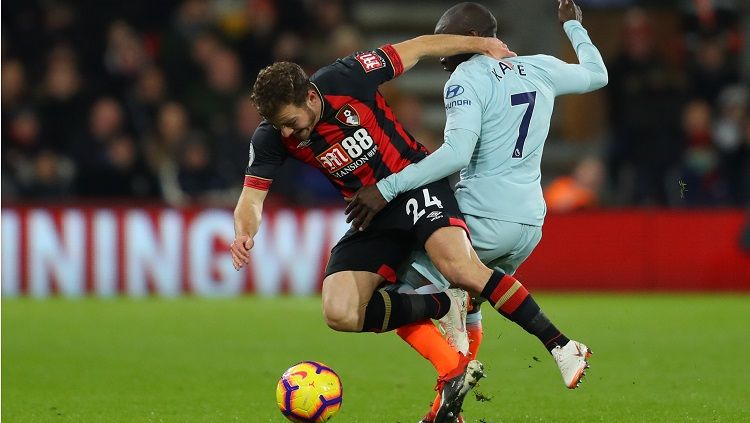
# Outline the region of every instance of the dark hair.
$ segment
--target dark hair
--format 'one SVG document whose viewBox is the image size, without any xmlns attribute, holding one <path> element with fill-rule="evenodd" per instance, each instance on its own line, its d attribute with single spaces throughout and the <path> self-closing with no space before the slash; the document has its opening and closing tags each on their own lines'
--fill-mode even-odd
<svg viewBox="0 0 750 423">
<path fill-rule="evenodd" d="M 251 98 L 261 115 L 267 119 L 273 119 L 283 106 L 290 104 L 301 106 L 304 102 L 311 84 L 303 69 L 297 64 L 289 62 L 277 62 L 260 70 L 252 89 Z"/>
<path fill-rule="evenodd" d="M 476 31 L 478 36 L 487 37 L 495 37 L 497 30 L 497 21 L 491 11 L 481 4 L 473 2 L 465 2 L 455 5 L 450 8 L 442 15 L 437 24 L 435 29 L 435 33 L 442 33 L 462 35 L 470 35 L 470 31 Z"/>
</svg>

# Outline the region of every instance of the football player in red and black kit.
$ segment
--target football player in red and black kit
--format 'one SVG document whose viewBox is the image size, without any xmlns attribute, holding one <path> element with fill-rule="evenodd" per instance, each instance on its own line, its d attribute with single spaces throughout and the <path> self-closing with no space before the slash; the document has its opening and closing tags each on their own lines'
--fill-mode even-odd
<svg viewBox="0 0 750 423">
<path fill-rule="evenodd" d="M 298 65 L 287 62 L 274 63 L 260 72 L 253 87 L 253 99 L 265 121 L 261 123 L 252 137 L 244 187 L 235 210 L 235 239 L 231 246 L 234 265 L 237 269 L 249 262 L 249 251 L 259 227 L 263 202 L 277 170 L 287 157 L 292 157 L 319 168 L 347 199 L 361 187 L 371 184 L 424 158 L 428 152 L 400 124 L 378 90 L 379 85 L 410 69 L 424 56 L 443 57 L 466 53 L 480 53 L 500 58 L 514 55 L 503 42 L 493 37 L 486 38 L 450 35 L 429 35 L 349 56 L 321 69 L 309 78 Z M 439 359 L 429 356 L 447 353 L 438 346 L 424 346 L 424 338 L 450 348 L 428 319 L 438 319 L 448 311 L 451 299 L 444 293 L 421 295 L 400 293 L 378 288 L 385 281 L 396 282 L 396 270 L 414 249 L 423 248 L 443 275 L 455 285 L 485 297 L 494 305 L 513 282 L 510 276 L 499 274 L 484 266 L 473 251 L 462 216 L 447 180 L 441 180 L 401 195 L 388 204 L 363 231 L 351 228 L 332 250 L 322 287 L 323 311 L 327 323 L 333 330 L 356 332 L 385 332 L 408 325 L 431 335 L 419 340 L 413 330 L 398 333 L 435 365 L 438 371 L 443 414 L 434 421 L 456 422 L 464 396 L 483 374 L 481 364 L 453 352 L 456 361 L 453 369 L 438 368 Z"/>
</svg>

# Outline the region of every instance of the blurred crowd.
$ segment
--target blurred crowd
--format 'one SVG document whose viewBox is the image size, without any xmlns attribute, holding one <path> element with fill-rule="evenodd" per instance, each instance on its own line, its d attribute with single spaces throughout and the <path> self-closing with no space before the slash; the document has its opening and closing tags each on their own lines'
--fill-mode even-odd
<svg viewBox="0 0 750 423">
<path fill-rule="evenodd" d="M 600 156 L 584 158 L 571 173 L 554 179 L 544 190 L 549 209 L 562 212 L 602 205 L 619 206 L 750 206 L 750 86 L 741 73 L 743 43 L 739 17 L 734 9 L 709 9 L 693 8 L 680 15 L 680 33 L 665 39 L 657 39 L 655 18 L 636 8 L 625 13 L 618 53 L 608 59 L 609 83 L 605 89 L 609 112 L 608 130 Z M 709 7 L 711 2 L 694 2 Z"/>
<path fill-rule="evenodd" d="M 235 203 L 248 159 L 248 141 L 260 119 L 248 93 L 259 69 L 278 59 L 295 61 L 312 70 L 359 48 L 360 34 L 351 26 L 345 2 L 329 0 L 287 0 L 211 1 L 195 0 L 140 2 L 67 1 L 27 1 L 3 2 L 2 65 L 2 196 L 4 201 L 137 198 L 146 201 L 162 199 L 171 205 Z M 319 177 L 307 178 L 307 170 L 290 164 L 275 181 L 274 190 L 294 202 L 310 202 L 336 193 Z M 294 180 L 310 180 L 304 190 L 296 189 Z"/>
<path fill-rule="evenodd" d="M 17 201 L 124 198 L 163 201 L 175 206 L 202 203 L 233 205 L 247 162 L 248 140 L 260 119 L 247 94 L 259 69 L 275 60 L 297 61 L 310 71 L 363 47 L 363 36 L 352 22 L 351 2 L 340 0 L 175 0 L 115 2 L 46 0 L 26 1 L 2 2 L 2 201 Z M 583 159 L 577 169 L 546 184 L 549 209 L 563 211 L 602 205 L 745 205 L 750 199 L 750 123 L 748 82 L 740 74 L 742 42 L 736 12 L 712 9 L 683 14 L 680 38 L 666 46 L 657 43 L 652 17 L 634 9 L 625 13 L 620 52 L 607 58 L 611 78 L 606 93 L 609 103 L 609 122 L 602 155 Z M 312 204 L 339 201 L 338 195 L 317 170 L 290 162 L 275 180 L 273 191 L 289 203 Z M 405 124 L 416 136 L 422 132 L 419 101 L 406 95 L 398 108 Z"/>
<path fill-rule="evenodd" d="M 608 64 L 610 80 L 607 90 L 609 103 L 611 136 L 606 152 L 607 183 L 617 204 L 658 205 L 743 205 L 750 199 L 750 125 L 748 80 L 741 80 L 741 63 L 743 43 L 737 12 L 728 9 L 698 10 L 682 16 L 682 35 L 657 47 L 654 20 L 641 11 L 633 10 L 625 15 L 621 52 Z"/>
</svg>

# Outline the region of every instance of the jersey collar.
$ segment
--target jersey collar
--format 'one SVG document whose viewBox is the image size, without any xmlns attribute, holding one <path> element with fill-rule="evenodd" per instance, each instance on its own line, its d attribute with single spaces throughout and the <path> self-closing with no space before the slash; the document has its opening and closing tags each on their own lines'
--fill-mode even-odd
<svg viewBox="0 0 750 423">
<path fill-rule="evenodd" d="M 332 107 L 327 101 L 318 86 L 313 82 L 311 82 L 318 94 L 320 98 L 321 102 L 321 117 L 318 123 L 319 124 L 325 121 L 328 121 L 333 118 L 335 111 Z"/>
<path fill-rule="evenodd" d="M 320 115 L 320 120 L 322 121 L 324 116 L 325 116 L 326 111 L 325 98 L 322 94 L 318 86 L 313 82 L 311 82 L 311 83 L 315 89 L 319 97 L 321 106 Z"/>
</svg>

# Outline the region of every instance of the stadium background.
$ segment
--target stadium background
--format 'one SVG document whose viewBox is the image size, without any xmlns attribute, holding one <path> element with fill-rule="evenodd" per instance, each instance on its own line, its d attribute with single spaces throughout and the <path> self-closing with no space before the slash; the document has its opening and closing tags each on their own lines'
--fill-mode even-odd
<svg viewBox="0 0 750 423">
<path fill-rule="evenodd" d="M 290 160 L 273 184 L 254 262 L 247 272 L 234 273 L 225 247 L 233 237 L 230 212 L 240 191 L 248 144 L 259 117 L 247 95 L 259 68 L 276 60 L 295 60 L 311 71 L 351 52 L 431 32 L 437 18 L 451 2 L 235 1 L 148 1 L 8 1 L 3 3 L 2 114 L 3 291 L 4 295 L 161 294 L 311 293 L 317 289 L 328 250 L 345 228 L 340 219 L 341 198 L 318 171 Z M 750 203 L 749 22 L 747 3 L 727 1 L 664 2 L 584 1 L 586 27 L 605 58 L 610 76 L 609 86 L 592 94 L 560 98 L 543 160 L 543 183 L 550 211 L 544 241 L 520 274 L 538 289 L 747 289 L 750 278 L 748 220 L 743 210 Z M 432 151 L 439 146 L 444 115 L 441 90 L 447 75 L 435 60 L 425 60 L 412 71 L 382 88 L 403 124 Z M 571 60 L 576 59 L 547 2 L 488 2 L 499 18 L 499 35 L 520 54 L 548 53 Z M 574 276 L 560 278 L 558 268 L 581 268 Z"/>
<path fill-rule="evenodd" d="M 3 295 L 3 417 L 10 421 L 277 421 L 270 390 L 286 365 L 320 356 L 340 372 L 350 388 L 342 421 L 372 421 L 381 412 L 356 383 L 408 386 L 416 376 L 395 367 L 396 383 L 383 375 L 360 375 L 362 366 L 383 366 L 382 360 L 368 358 L 373 347 L 415 363 L 417 359 L 385 335 L 361 341 L 328 331 L 320 317 L 316 297 L 266 299 L 290 292 L 304 297 L 318 292 L 329 249 L 345 230 L 341 199 L 317 170 L 288 161 L 270 191 L 262 226 L 247 270 L 234 272 L 227 248 L 233 238 L 232 211 L 242 184 L 249 138 L 260 118 L 247 97 L 257 71 L 274 60 L 295 60 L 311 71 L 353 51 L 430 33 L 449 2 L 269 0 L 2 1 L 2 295 Z M 543 185 L 550 210 L 540 246 L 517 274 L 533 292 L 557 292 L 540 296 L 549 313 L 590 336 L 603 353 L 600 372 L 614 369 L 640 351 L 635 342 L 615 352 L 608 350 L 624 337 L 654 348 L 656 358 L 637 362 L 651 378 L 633 379 L 641 391 L 634 397 L 611 391 L 599 377 L 589 393 L 589 418 L 602 421 L 742 421 L 750 416 L 742 399 L 748 397 L 746 364 L 740 360 L 749 348 L 743 322 L 750 320 L 750 3 L 741 0 L 581 0 L 585 26 L 608 64 L 609 86 L 588 95 L 559 98 L 543 162 Z M 436 60 L 424 60 L 406 75 L 381 87 L 403 125 L 433 151 L 440 143 L 444 118 L 441 91 L 447 76 Z M 555 1 L 484 1 L 499 19 L 499 35 L 519 54 L 548 53 L 568 60 L 576 60 L 557 20 Z M 529 380 L 556 383 L 551 366 L 543 374 L 511 376 L 504 380 L 511 385 L 518 382 L 518 397 L 504 401 L 500 417 L 511 421 L 574 420 L 581 405 L 556 391 L 528 391 Z M 537 366 L 534 362 L 515 361 L 508 345 L 531 344 L 509 326 L 503 326 L 504 367 Z M 694 368 L 705 376 L 689 395 L 678 392 L 667 376 Z M 396 406 L 409 412 L 388 421 L 416 420 L 430 394 L 423 390 L 416 408 L 410 402 Z M 698 358 L 724 351 L 722 362 L 708 365 Z M 525 358 L 541 353 L 531 345 L 517 347 Z M 552 399 L 561 415 L 534 405 Z M 352 358 L 320 351 L 354 349 Z M 617 369 L 629 389 L 631 368 Z M 155 297 L 144 302 L 100 297 Z M 256 335 L 273 341 L 273 346 L 256 346 Z M 234 392 L 212 403 L 216 392 Z M 222 354 L 198 345 L 222 346 Z M 313 334 L 295 343 L 296 333 Z M 258 384 L 258 394 L 247 392 L 248 386 Z M 201 297 L 234 297 L 208 302 Z M 230 354 L 241 351 L 247 363 Z M 579 292 L 611 291 L 593 296 Z"/>
</svg>

